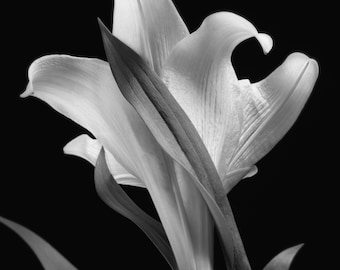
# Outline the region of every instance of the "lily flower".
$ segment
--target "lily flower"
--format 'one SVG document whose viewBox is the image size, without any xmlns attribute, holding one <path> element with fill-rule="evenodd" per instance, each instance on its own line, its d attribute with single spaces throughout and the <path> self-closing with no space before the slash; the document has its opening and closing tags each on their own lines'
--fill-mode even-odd
<svg viewBox="0 0 340 270">
<path fill-rule="evenodd" d="M 271 51 L 272 41 L 268 35 L 259 33 L 253 25 L 242 17 L 229 12 L 221 12 L 209 16 L 197 31 L 190 33 L 170 0 L 115 0 L 112 34 L 127 45 L 147 63 L 151 69 L 164 83 L 192 122 L 207 149 L 220 177 L 225 194 L 241 179 L 256 174 L 255 163 L 267 153 L 284 135 L 296 120 L 311 92 L 318 75 L 318 67 L 316 62 L 303 54 L 295 53 L 289 56 L 284 63 L 265 79 L 256 83 L 251 83 L 247 80 L 238 80 L 231 62 L 232 51 L 240 42 L 252 37 L 257 38 L 265 53 Z M 50 55 L 39 58 L 28 68 L 29 84 L 22 96 L 34 96 L 46 102 L 57 111 L 87 129 L 96 139 L 82 135 L 66 145 L 64 152 L 82 157 L 95 164 L 101 148 L 104 147 L 107 166 L 117 183 L 145 187 L 150 194 L 171 246 L 179 269 L 213 269 L 213 225 L 209 210 L 200 192 L 193 183 L 192 176 L 163 149 L 139 114 L 123 96 L 111 71 L 108 63 L 103 60 L 62 55 Z M 236 269 L 250 269 L 246 260 L 243 266 L 231 266 Z"/>
<path fill-rule="evenodd" d="M 251 83 L 247 80 L 238 80 L 231 62 L 231 56 L 234 49 L 239 43 L 251 37 L 255 37 L 262 46 L 264 53 L 268 53 L 272 47 L 272 40 L 268 35 L 257 32 L 253 25 L 243 18 L 232 13 L 222 13 L 212 14 L 206 19 L 198 30 L 177 44 L 167 59 L 162 72 L 162 77 L 168 88 L 189 117 L 198 131 L 216 166 L 227 193 L 242 177 L 254 175 L 258 170 L 253 165 L 271 150 L 290 128 L 300 113 L 312 90 L 318 75 L 318 66 L 316 61 L 301 53 L 293 53 L 285 60 L 283 64 L 262 81 L 255 83 Z"/>
</svg>

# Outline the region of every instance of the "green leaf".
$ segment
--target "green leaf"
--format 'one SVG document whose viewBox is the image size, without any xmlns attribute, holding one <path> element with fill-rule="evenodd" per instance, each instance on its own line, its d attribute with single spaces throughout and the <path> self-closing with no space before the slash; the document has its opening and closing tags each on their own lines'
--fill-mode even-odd
<svg viewBox="0 0 340 270">
<path fill-rule="evenodd" d="M 56 250 L 52 246 L 39 236 L 30 230 L 19 224 L 4 218 L 0 216 L 0 223 L 2 223 L 11 229 L 21 237 L 30 247 L 34 252 L 43 266 L 47 270 L 75 270 L 77 269 Z"/>
<path fill-rule="evenodd" d="M 299 245 L 294 246 L 284 250 L 277 255 L 265 266 L 263 270 L 287 270 L 289 269 L 292 262 L 298 251 L 302 248 L 303 244 L 299 244 Z"/>
<path fill-rule="evenodd" d="M 178 269 L 174 255 L 170 246 L 166 235 L 161 223 L 157 221 L 144 212 L 142 209 L 137 206 L 114 179 L 107 166 L 104 149 L 102 148 L 97 160 L 95 170 L 95 186 L 99 196 L 108 206 L 133 222 L 144 232 L 158 249 L 171 267 L 174 270 Z"/>
<path fill-rule="evenodd" d="M 217 226 L 223 245 L 223 249 L 228 267 L 238 269 L 249 269 L 249 265 L 244 250 L 235 222 L 229 202 L 224 192 L 221 180 L 206 148 L 192 123 L 158 76 L 149 67 L 142 58 L 126 45 L 112 35 L 99 20 L 99 24 L 102 32 L 104 46 L 111 69 L 119 88 L 124 96 L 136 110 L 145 122 L 158 142 L 169 155 L 186 169 L 192 175 L 196 185 L 206 202 Z"/>
</svg>

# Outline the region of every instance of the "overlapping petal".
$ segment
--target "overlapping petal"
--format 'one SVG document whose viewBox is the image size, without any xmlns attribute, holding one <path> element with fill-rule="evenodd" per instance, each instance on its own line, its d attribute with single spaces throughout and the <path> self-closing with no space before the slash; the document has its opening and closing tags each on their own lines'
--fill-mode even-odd
<svg viewBox="0 0 340 270">
<path fill-rule="evenodd" d="M 169 56 L 163 70 L 163 79 L 171 92 L 188 115 L 200 134 L 222 178 L 225 176 L 226 160 L 231 154 L 237 144 L 241 125 L 240 116 L 235 108 L 239 89 L 237 84 L 238 80 L 231 63 L 231 54 L 236 45 L 248 38 L 255 36 L 260 42 L 265 52 L 269 51 L 272 43 L 268 35 L 258 33 L 253 25 L 243 18 L 233 13 L 223 12 L 213 14 L 206 18 L 199 29 L 183 40 L 177 45 Z"/>
<path fill-rule="evenodd" d="M 265 80 L 252 85 L 248 80 L 238 80 L 231 62 L 231 56 L 234 49 L 238 44 L 248 38 L 253 37 L 257 38 L 265 53 L 269 52 L 272 46 L 272 40 L 268 35 L 259 33 L 252 24 L 243 18 L 235 14 L 227 12 L 220 12 L 209 16 L 197 31 L 181 41 L 177 45 L 169 56 L 161 76 L 171 92 L 187 114 L 197 129 L 211 156 L 217 168 L 227 192 L 241 179 L 257 172 L 253 165 L 271 149 L 282 137 L 295 121 L 306 101 L 314 85 L 318 73 L 316 62 L 301 54 L 292 54 L 282 66 Z"/>
<path fill-rule="evenodd" d="M 162 69 L 163 63 L 175 45 L 189 33 L 187 28 L 171 0 L 115 0 L 113 23 L 113 34 L 146 60 L 151 66 L 154 71 L 159 74 Z"/>
<path fill-rule="evenodd" d="M 237 168 L 247 166 L 255 163 L 270 151 L 282 138 L 295 122 L 310 95 L 318 76 L 318 65 L 316 61 L 301 53 L 293 53 L 273 72 L 266 78 L 258 83 L 252 84 L 247 81 L 242 82 L 243 118 L 243 124 L 238 146 L 232 159 L 229 166 L 233 168 Z"/>
<path fill-rule="evenodd" d="M 111 74 L 110 68 L 107 63 L 98 59 L 81 58 L 64 55 L 49 55 L 38 59 L 32 63 L 29 69 L 29 83 L 26 90 L 21 96 L 24 97 L 30 95 L 34 96 L 46 102 L 56 110 L 87 129 L 96 137 L 101 144 L 113 154 L 120 164 L 122 164 L 132 175 L 138 175 L 139 166 L 136 151 L 142 147 L 148 148 L 151 153 L 154 146 L 154 142 L 148 130 L 142 121 L 127 101 L 122 96 Z M 143 146 L 139 143 L 143 141 Z"/>
<path fill-rule="evenodd" d="M 84 134 L 77 137 L 68 143 L 64 148 L 64 153 L 77 156 L 82 158 L 86 160 L 94 166 L 95 166 L 99 154 L 102 146 L 96 139 L 92 139 L 87 135 Z M 128 185 L 145 188 L 145 184 L 139 179 L 129 173 L 108 151 L 105 151 L 106 160 L 109 170 L 113 177 L 119 184 Z"/>
<path fill-rule="evenodd" d="M 46 102 L 56 110 L 89 130 L 103 147 L 108 150 L 121 165 L 131 174 L 142 180 L 149 192 L 165 229 L 179 266 L 185 269 L 192 269 L 194 263 L 189 232 L 183 215 L 184 211 L 176 179 L 173 174 L 172 161 L 163 151 L 139 116 L 129 103 L 125 100 L 118 89 L 107 63 L 97 59 L 80 58 L 63 55 L 53 55 L 43 57 L 35 61 L 29 68 L 29 83 L 27 89 L 22 96 L 32 95 Z"/>
</svg>

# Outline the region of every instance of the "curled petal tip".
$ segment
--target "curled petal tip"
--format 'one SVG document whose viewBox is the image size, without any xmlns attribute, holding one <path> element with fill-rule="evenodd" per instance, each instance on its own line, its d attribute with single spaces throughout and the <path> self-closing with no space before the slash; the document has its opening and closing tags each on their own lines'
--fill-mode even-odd
<svg viewBox="0 0 340 270">
<path fill-rule="evenodd" d="M 302 93 L 311 92 L 319 73 L 319 69 L 318 64 L 315 60 L 302 53 L 298 52 L 294 52 L 288 56 L 281 66 L 274 71 L 266 80 L 268 82 L 275 88 L 282 89 L 286 89 L 279 92 L 283 93 L 285 92 L 289 93 L 296 92 Z"/>
<path fill-rule="evenodd" d="M 300 64 L 307 64 L 318 65 L 316 60 L 313 59 L 309 57 L 305 54 L 300 52 L 292 52 L 287 58 L 287 60 L 293 62 L 291 63 Z"/>
<path fill-rule="evenodd" d="M 260 44 L 265 54 L 269 53 L 273 46 L 273 41 L 271 37 L 267 34 L 263 33 L 258 33 L 254 25 L 244 18 L 236 14 L 229 12 L 219 12 L 211 15 L 205 19 L 204 24 L 212 30 L 221 24 L 226 29 L 234 30 L 228 34 L 234 34 L 234 38 L 236 39 L 236 46 L 240 42 L 252 36 L 255 36 Z M 239 33 L 243 33 L 243 37 L 241 39 L 237 40 L 240 36 L 239 37 Z"/>
<path fill-rule="evenodd" d="M 295 61 L 295 63 L 306 63 L 306 62 L 311 60 L 315 61 L 315 60 L 309 57 L 305 54 L 301 52 L 294 52 L 290 54 L 287 58 L 287 60 L 291 61 Z"/>
<path fill-rule="evenodd" d="M 309 57 L 303 53 L 297 52 L 295 52 L 288 56 L 289 60 L 290 59 L 296 63 L 301 62 L 301 63 L 304 62 L 307 66 L 308 64 L 308 69 L 312 70 L 317 74 L 319 73 L 319 69 L 317 61 L 314 59 Z"/>
<path fill-rule="evenodd" d="M 258 170 L 257 165 L 256 167 L 255 165 L 251 167 L 248 172 L 242 179 L 244 179 L 252 177 L 258 173 Z"/>
<path fill-rule="evenodd" d="M 71 155 L 75 155 L 75 154 L 80 147 L 79 146 L 79 145 L 83 145 L 85 148 L 85 144 L 86 136 L 88 135 L 80 135 L 80 136 L 75 139 L 74 139 L 66 144 L 63 148 L 63 150 L 64 154 Z"/>
<path fill-rule="evenodd" d="M 33 88 L 31 84 L 31 82 L 29 82 L 25 90 L 21 95 L 20 93 L 20 98 L 25 98 L 33 94 Z"/>
<path fill-rule="evenodd" d="M 258 34 L 257 38 L 259 42 L 262 47 L 264 54 L 268 54 L 271 50 L 273 46 L 273 40 L 269 35 L 264 33 L 259 33 L 261 34 Z"/>
<path fill-rule="evenodd" d="M 298 69 L 302 70 L 300 74 L 300 76 L 299 80 L 302 80 L 311 85 L 314 85 L 319 73 L 319 67 L 317 61 L 300 52 L 296 52 L 291 54 L 287 57 L 286 62 L 285 68 L 289 73 L 293 73 L 288 71 L 297 71 Z M 310 91 L 312 90 L 312 87 L 304 87 Z M 291 75 L 294 76 L 294 74 Z"/>
<path fill-rule="evenodd" d="M 238 159 L 254 164 L 271 150 L 284 136 L 296 121 L 307 101 L 312 91 L 318 76 L 318 65 L 316 61 L 301 53 L 291 53 L 280 66 L 265 79 L 252 85 L 265 97 L 267 108 L 262 111 L 263 119 L 259 125 L 255 124 L 252 126 L 253 137 L 249 140 L 241 150 Z M 253 123 L 255 118 L 249 121 Z"/>
</svg>

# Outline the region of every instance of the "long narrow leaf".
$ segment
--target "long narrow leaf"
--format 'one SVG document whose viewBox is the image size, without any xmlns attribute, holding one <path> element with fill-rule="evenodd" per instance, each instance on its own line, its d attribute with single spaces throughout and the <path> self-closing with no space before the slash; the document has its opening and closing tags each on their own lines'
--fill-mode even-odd
<svg viewBox="0 0 340 270">
<path fill-rule="evenodd" d="M 34 252 L 43 266 L 47 270 L 75 270 L 77 269 L 56 250 L 52 246 L 39 236 L 30 230 L 19 224 L 4 218 L 0 216 L 0 223 L 2 223 L 11 229 L 21 237 L 30 247 Z"/>
<path fill-rule="evenodd" d="M 158 249 L 164 257 L 173 270 L 178 269 L 174 255 L 169 244 L 164 230 L 161 224 L 147 214 L 140 208 L 136 205 L 115 180 L 109 171 L 105 158 L 105 153 L 103 148 L 102 148 L 98 157 L 95 169 L 95 184 L 97 192 L 101 199 L 110 207 L 133 222 L 145 233 Z"/>
<path fill-rule="evenodd" d="M 125 97 L 134 107 L 148 126 L 158 142 L 169 155 L 191 173 L 196 185 L 204 198 L 213 216 L 221 237 L 228 266 L 237 269 L 249 269 L 249 266 L 228 199 L 225 195 L 224 190 L 216 169 L 210 157 L 208 152 L 195 128 L 185 113 L 160 79 L 149 67 L 140 56 L 127 46 L 112 35 L 100 21 L 99 23 L 101 28 L 105 50 L 113 74 L 122 93 Z M 233 264 L 234 258 L 236 258 L 234 267 Z"/>
<path fill-rule="evenodd" d="M 299 244 L 299 245 L 294 246 L 284 250 L 277 255 L 265 266 L 263 270 L 288 270 L 294 258 L 298 251 L 302 248 L 303 244 Z"/>
</svg>

